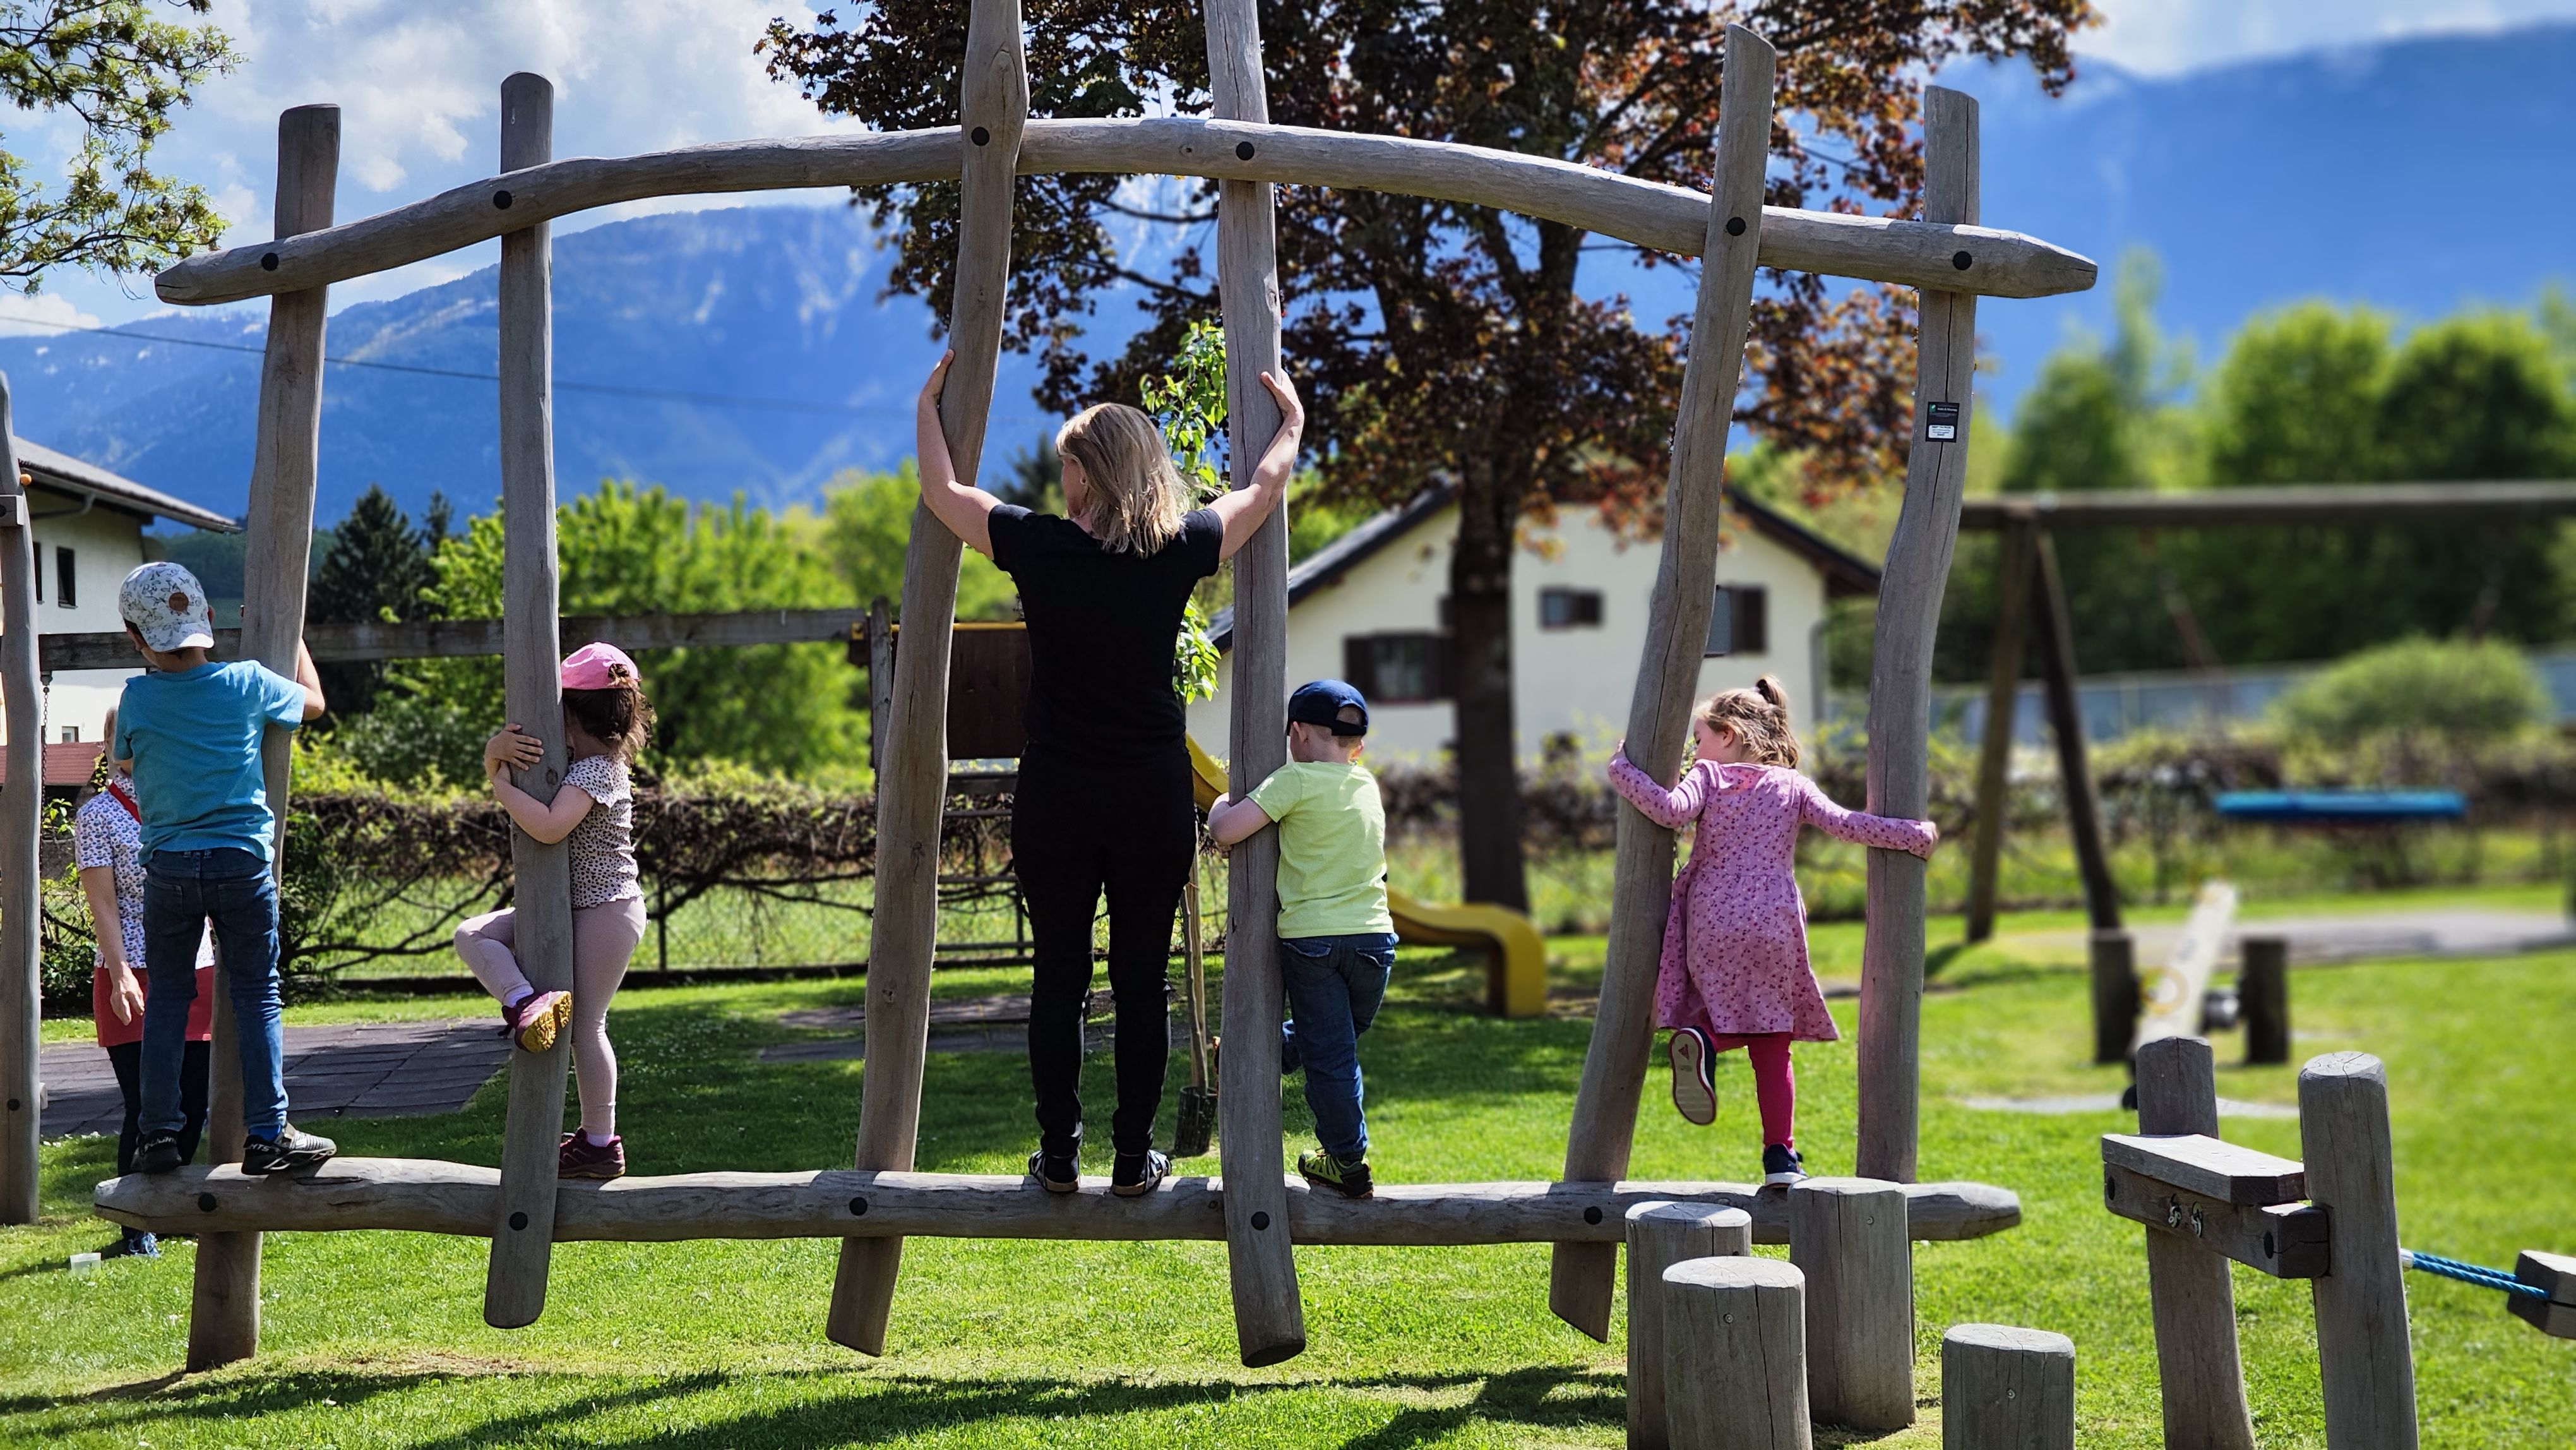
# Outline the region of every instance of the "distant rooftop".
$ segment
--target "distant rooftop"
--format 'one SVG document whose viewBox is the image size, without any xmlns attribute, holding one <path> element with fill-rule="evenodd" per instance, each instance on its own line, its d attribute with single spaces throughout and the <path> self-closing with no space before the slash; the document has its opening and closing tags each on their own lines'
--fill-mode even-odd
<svg viewBox="0 0 2576 1450">
<path fill-rule="evenodd" d="M 21 471 L 32 477 L 36 485 L 151 519 L 158 518 L 214 532 L 232 533 L 241 531 L 237 521 L 140 484 L 102 468 L 21 437 L 15 440 Z"/>
</svg>

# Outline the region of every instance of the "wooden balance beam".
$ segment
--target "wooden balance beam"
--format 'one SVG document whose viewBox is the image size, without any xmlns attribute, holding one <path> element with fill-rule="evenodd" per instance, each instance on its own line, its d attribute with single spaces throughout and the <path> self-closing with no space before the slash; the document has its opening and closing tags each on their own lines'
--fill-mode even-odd
<svg viewBox="0 0 2576 1450">
<path fill-rule="evenodd" d="M 1102 1241 L 1220 1240 L 1226 1237 L 1222 1180 L 1180 1176 L 1135 1199 L 1113 1197 L 1104 1178 L 1086 1178 L 1078 1194 L 1048 1195 L 1023 1176 L 827 1170 L 785 1173 L 702 1173 L 558 1185 L 553 1239 L 646 1242 L 723 1239 L 932 1237 Z M 115 1223 L 158 1233 L 391 1230 L 489 1237 L 499 1216 L 500 1173 L 492 1168 L 430 1160 L 341 1158 L 305 1175 L 261 1179 L 231 1166 L 109 1179 L 94 1190 L 95 1213 Z M 1348 1200 L 1290 1177 L 1284 1186 L 1291 1239 L 1300 1245 L 1441 1246 L 1506 1243 L 1621 1243 L 1629 1207 L 1659 1199 L 1745 1209 L 1759 1244 L 1790 1241 L 1787 1193 L 1722 1182 L 1495 1183 L 1380 1186 L 1371 1200 Z M 1911 1237 L 1941 1241 L 1977 1238 L 2012 1229 L 2022 1220 L 2017 1194 L 1972 1182 L 1905 1185 Z"/>
</svg>

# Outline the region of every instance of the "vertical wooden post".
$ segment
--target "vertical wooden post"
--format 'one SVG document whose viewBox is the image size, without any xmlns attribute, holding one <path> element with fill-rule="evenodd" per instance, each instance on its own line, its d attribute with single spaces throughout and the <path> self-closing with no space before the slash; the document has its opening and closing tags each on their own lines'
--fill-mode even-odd
<svg viewBox="0 0 2576 1450">
<path fill-rule="evenodd" d="M 561 722 L 559 584 L 551 426 L 551 227 L 541 224 L 502 237 L 498 308 L 499 444 L 504 516 L 504 673 L 506 713 L 546 743 L 542 760 L 516 777 L 516 784 L 540 800 L 552 800 L 567 765 Z M 569 1045 L 568 1033 L 542 1054 L 513 1047 L 499 1198 L 487 1276 L 485 1319 L 496 1328 L 533 1324 L 543 1310 L 549 1268 Z M 568 990 L 573 986 L 570 864 L 564 843 L 544 844 L 513 828 L 514 954 L 533 989 Z M 506 78 L 501 89 L 501 168 L 505 173 L 551 160 L 552 86 L 544 77 L 522 71 Z"/>
<path fill-rule="evenodd" d="M 264 351 L 246 534 L 243 654 L 291 675 L 301 633 L 318 474 L 318 437 L 323 388 L 327 289 L 317 288 L 274 296 Z M 257 1351 L 261 1236 L 246 1232 L 203 1235 L 196 1251 L 187 1364 L 199 1371 L 250 1356 Z M 332 225 L 339 141 L 340 112 L 334 105 L 309 105 L 281 113 L 273 235 L 279 239 Z M 238 1163 L 242 1157 L 241 1068 L 225 963 L 218 960 L 212 1019 L 207 1136 L 209 1164 Z M 264 783 L 276 821 L 272 865 L 284 859 L 291 755 L 289 732 L 272 727 L 263 738 Z"/>
<path fill-rule="evenodd" d="M 1928 803 L 1929 671 L 1942 594 L 1954 551 L 1972 419 L 1976 296 L 1925 291 L 1921 293 L 1915 416 L 1904 498 L 1882 575 L 1875 628 L 1868 730 L 1867 799 L 1871 812 L 1921 818 Z M 1925 952 L 1925 861 L 1904 852 L 1872 849 L 1868 854 L 1862 996 L 1859 1015 L 1857 1173 L 1902 1183 L 1915 1179 L 1917 1163 L 1920 1007 Z M 1965 94 L 1933 85 L 1924 94 L 1925 221 L 1974 223 L 1980 218 L 1978 102 Z"/>
<path fill-rule="evenodd" d="M 2312 1203 L 2329 1211 L 2332 1233 L 2330 1273 L 2312 1281 L 2327 1442 L 2331 1450 L 2415 1450 L 2418 1440 L 2413 1366 L 2395 1206 L 2386 1076 L 2382 1062 L 2367 1053 L 2343 1052 L 2313 1058 L 2300 1070 L 2299 1107 L 2306 1183 Z"/>
<path fill-rule="evenodd" d="M 2229 1261 L 2192 1238 L 2152 1226 L 2143 1228 L 2160 1373 L 2166 1444 L 2222 1450 L 2252 1450 L 2255 1444 L 2240 1358 Z M 2138 1129 L 2141 1134 L 2218 1136 L 2219 1126 L 2212 1051 L 2204 1039 L 2174 1036 L 2144 1045 L 2137 1059 Z"/>
<path fill-rule="evenodd" d="M 869 760 L 871 771 L 884 771 L 888 757 L 886 753 L 894 688 L 893 671 L 894 645 L 889 604 L 884 595 L 877 595 L 870 604 L 867 627 L 868 683 L 870 706 Z"/>
<path fill-rule="evenodd" d="M 1277 833 L 1264 831 L 1233 849 L 1229 870 L 1229 931 L 1221 1006 L 1225 1038 L 1237 1044 L 1219 1058 L 1219 1143 L 1232 1297 L 1241 1359 L 1248 1367 L 1277 1363 L 1303 1351 L 1305 1330 L 1288 1225 L 1278 1085 L 1282 990 L 1277 959 Z M 1280 367 L 1281 300 L 1276 273 L 1274 192 L 1267 183 L 1221 182 L 1218 223 L 1220 297 L 1227 347 L 1228 439 L 1236 486 L 1248 486 L 1250 466 L 1276 430 L 1280 414 L 1257 374 Z M 1239 799 L 1285 761 L 1288 523 L 1284 504 L 1235 556 L 1235 622 L 1229 755 L 1230 789 Z M 1204 23 L 1214 114 L 1220 119 L 1265 122 L 1268 118 L 1255 0 L 1207 0 Z"/>
<path fill-rule="evenodd" d="M 1733 402 L 1740 380 L 1759 242 L 1776 60 L 1772 46 L 1749 29 L 1727 27 L 1716 175 L 1665 504 L 1665 538 L 1650 606 L 1649 627 L 1625 736 L 1631 761 L 1662 781 L 1675 779 L 1705 650 L 1722 519 L 1723 465 Z M 1616 1181 L 1627 1171 L 1653 1022 L 1652 998 L 1672 875 L 1674 836 L 1623 803 L 1618 810 L 1612 911 L 1602 992 L 1572 1115 L 1564 1175 L 1567 1181 Z M 1550 1306 L 1562 1320 L 1600 1341 L 1608 1339 L 1618 1245 L 1560 1243 L 1553 1249 Z"/>
<path fill-rule="evenodd" d="M 1999 877 L 1999 860 L 2009 802 L 2009 767 L 2025 648 L 2025 623 L 2029 615 L 2035 524 L 2017 517 L 2008 524 L 2001 539 L 1996 586 L 1996 618 L 1985 720 L 1981 741 L 1965 939 L 1972 944 L 1988 939 L 1993 933 Z"/>
<path fill-rule="evenodd" d="M 1746 1256 L 1702 1258 L 1674 1266 L 1663 1273 L 1666 1409 L 1673 1450 L 1811 1450 L 1812 1436 L 1805 1358 L 1804 1276 L 1796 1266 L 1774 1259 Z"/>
<path fill-rule="evenodd" d="M 2069 827 L 2083 882 L 2090 928 L 2097 932 L 2122 930 L 2120 907 L 2107 858 L 2094 783 L 2089 771 L 2085 732 L 2075 685 L 2077 673 L 2072 624 L 2052 537 L 2042 529 L 2035 538 L 2034 599 L 2050 723 L 2060 760 Z"/>
<path fill-rule="evenodd" d="M 1942 1363 L 1942 1450 L 2075 1450 L 2075 1352 L 2071 1339 L 2052 1332 L 1987 1324 L 1956 1325 L 1944 1335 Z M 2174 1439 L 2168 1434 L 2169 1446 L 2201 1443 Z"/>
<path fill-rule="evenodd" d="M 947 787 L 946 708 L 961 542 L 925 508 L 916 505 L 906 560 L 902 620 L 914 627 L 909 646 L 895 650 L 891 699 L 877 784 L 879 863 L 869 957 L 865 1072 L 853 1166 L 861 1169 L 908 1170 L 914 1167 L 936 934 L 938 853 Z M 1008 290 L 1015 169 L 1029 102 L 1018 0 L 974 0 L 962 68 L 960 230 L 948 343 L 955 352 L 940 405 L 943 432 L 959 479 L 977 478 L 996 374 Z M 871 1356 L 882 1352 L 903 1250 L 901 1237 L 842 1240 L 826 1331 L 833 1341 Z"/>
<path fill-rule="evenodd" d="M 2140 1007 L 2133 939 L 2125 929 L 2088 932 L 2088 965 L 2094 1029 L 2094 1063 L 2104 1065 L 2126 1061 L 2135 1033 Z"/>
<path fill-rule="evenodd" d="M 0 1135 L 0 1224 L 34 1224 L 40 1215 L 40 889 L 38 857 L 42 810 L 42 717 L 32 531 L 18 465 L 7 379 L 0 375 L 0 626 L 0 702 L 6 717 L 6 778 L 0 786 Z"/>
<path fill-rule="evenodd" d="M 1870 1430 L 1895 1430 L 1914 1423 L 1911 1236 L 1903 1187 L 1876 1179 L 1806 1178 L 1788 1190 L 1792 1261 L 1806 1277 L 1806 1343 L 1810 1407 L 1818 1421 Z"/>
<path fill-rule="evenodd" d="M 1631 1450 L 1664 1450 L 1671 1444 L 1666 1409 L 1663 1273 L 1674 1265 L 1698 1258 L 1748 1255 L 1751 1251 L 1751 1219 L 1744 1210 L 1655 1200 L 1631 1206 L 1626 1216 L 1628 1308 L 1627 1365 L 1627 1443 Z"/>
<path fill-rule="evenodd" d="M 2291 1034 L 2286 938 L 2275 936 L 2248 936 L 2241 939 L 2242 959 L 2238 987 L 2241 1020 L 2245 1031 L 2245 1062 L 2249 1065 L 2281 1064 L 2289 1061 Z"/>
</svg>

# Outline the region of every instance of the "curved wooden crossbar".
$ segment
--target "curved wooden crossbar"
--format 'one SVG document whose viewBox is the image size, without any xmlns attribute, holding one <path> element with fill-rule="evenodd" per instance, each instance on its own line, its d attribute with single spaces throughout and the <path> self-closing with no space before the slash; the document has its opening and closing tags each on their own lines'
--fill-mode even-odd
<svg viewBox="0 0 2576 1450">
<path fill-rule="evenodd" d="M 280 241 L 255 243 L 185 259 L 158 275 L 155 291 L 167 303 L 204 306 L 324 285 L 405 265 L 581 211 L 661 196 L 956 180 L 966 146 L 957 127 L 839 137 L 735 141 L 615 158 L 573 158 L 508 172 L 347 224 Z M 1120 120 L 1031 120 L 1020 145 L 1018 173 L 1157 174 L 1385 191 L 1498 208 L 1560 222 L 1671 254 L 1699 255 L 1711 202 L 1707 194 L 1552 159 L 1460 144 L 1237 121 L 1173 117 Z M 2086 290 L 2096 283 L 2097 264 L 2075 252 L 2011 231 L 1765 206 L 1759 260 L 1765 266 L 1984 295 L 2034 297 Z"/>
<path fill-rule="evenodd" d="M 725 1239 L 920 1237 L 1106 1241 L 1219 1240 L 1225 1237 L 1222 1179 L 1176 1177 L 1138 1198 L 1115 1198 L 1098 1177 L 1070 1196 L 1041 1192 L 1027 1177 L 827 1170 L 789 1173 L 727 1172 L 560 1183 L 553 1223 L 554 1239 L 643 1242 Z M 94 1210 L 104 1219 L 153 1232 L 393 1230 L 484 1237 L 492 1234 L 500 1189 L 497 1169 L 434 1160 L 340 1158 L 305 1176 L 262 1178 L 228 1167 L 110 1178 L 94 1190 Z M 1284 1183 L 1291 1235 L 1303 1245 L 1448 1246 L 1491 1243 L 1622 1242 L 1627 1208 L 1653 1200 L 1705 1203 L 1750 1212 L 1756 1243 L 1786 1244 L 1789 1232 L 1787 1194 L 1724 1182 L 1497 1183 L 1380 1186 L 1369 1200 L 1350 1200 L 1291 1177 Z M 2012 1191 L 1971 1181 L 1906 1185 L 1910 1233 L 1916 1240 L 1962 1240 L 2000 1233 L 2020 1224 L 2020 1202 Z"/>
</svg>

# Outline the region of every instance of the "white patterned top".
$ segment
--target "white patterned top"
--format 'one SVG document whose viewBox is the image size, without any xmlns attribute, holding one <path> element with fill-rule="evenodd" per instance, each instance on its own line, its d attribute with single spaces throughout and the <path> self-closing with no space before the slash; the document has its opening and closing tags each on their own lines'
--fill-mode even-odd
<svg viewBox="0 0 2576 1450">
<path fill-rule="evenodd" d="M 595 804 L 566 838 L 574 909 L 579 910 L 641 895 L 631 838 L 632 793 L 627 765 L 611 755 L 583 757 L 569 765 L 562 784 L 580 788 Z"/>
</svg>

